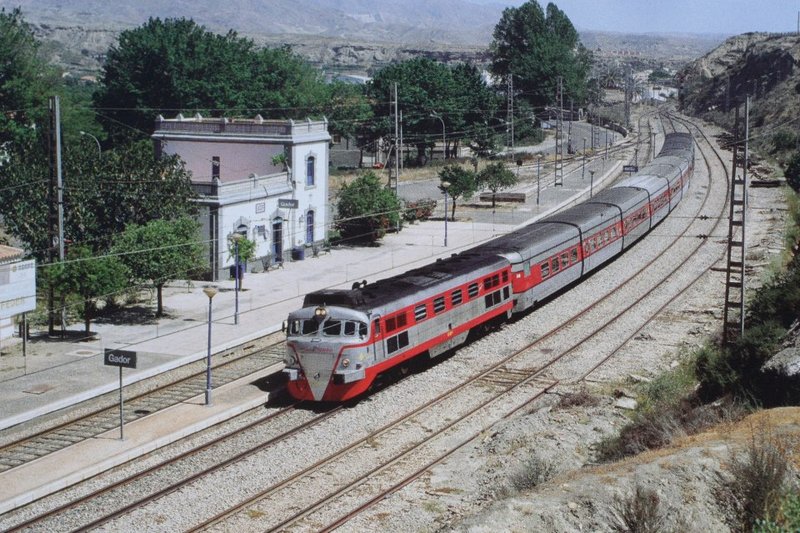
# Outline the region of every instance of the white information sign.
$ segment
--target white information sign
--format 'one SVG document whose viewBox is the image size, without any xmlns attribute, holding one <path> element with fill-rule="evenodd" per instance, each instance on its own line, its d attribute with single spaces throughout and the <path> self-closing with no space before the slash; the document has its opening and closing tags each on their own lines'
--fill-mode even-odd
<svg viewBox="0 0 800 533">
<path fill-rule="evenodd" d="M 9 318 L 36 308 L 36 269 L 34 260 L 27 260 L 0 265 L 0 319 Z"/>
</svg>

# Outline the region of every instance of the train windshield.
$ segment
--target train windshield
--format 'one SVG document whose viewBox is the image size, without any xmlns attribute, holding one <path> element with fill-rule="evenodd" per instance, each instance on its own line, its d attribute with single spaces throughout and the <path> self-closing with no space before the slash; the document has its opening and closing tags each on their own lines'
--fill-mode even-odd
<svg viewBox="0 0 800 533">
<path fill-rule="evenodd" d="M 363 338 L 367 336 L 367 324 L 359 321 L 349 320 L 340 320 L 328 317 L 325 321 L 320 321 L 316 319 L 296 320 L 290 320 L 288 332 L 290 336 L 317 336 L 321 333 L 322 336 L 329 337 L 359 337 Z"/>
</svg>

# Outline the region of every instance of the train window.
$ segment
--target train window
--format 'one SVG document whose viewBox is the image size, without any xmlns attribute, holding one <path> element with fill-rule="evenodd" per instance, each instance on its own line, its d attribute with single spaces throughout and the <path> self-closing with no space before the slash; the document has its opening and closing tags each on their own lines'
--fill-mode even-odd
<svg viewBox="0 0 800 533">
<path fill-rule="evenodd" d="M 288 333 L 291 335 L 296 335 L 300 334 L 301 328 L 301 321 L 295 320 L 293 320 L 289 322 L 288 327 Z"/>
<path fill-rule="evenodd" d="M 501 291 L 499 290 L 492 293 L 485 295 L 485 306 L 487 309 L 501 302 Z"/>
<path fill-rule="evenodd" d="M 544 261 L 546 262 L 541 263 L 540 268 L 541 266 L 541 273 L 542 279 L 543 279 L 549 276 L 550 272 L 549 263 L 549 261 Z"/>
<path fill-rule="evenodd" d="M 561 264 L 562 269 L 568 267 L 569 265 L 569 254 L 566 252 L 561 254 L 560 258 Z"/>
<path fill-rule="evenodd" d="M 358 330 L 359 336 L 363 338 L 367 337 L 368 333 L 368 329 L 367 324 L 362 322 L 358 322 Z"/>
<path fill-rule="evenodd" d="M 494 275 L 492 278 L 492 286 L 495 287 L 500 285 L 500 276 L 498 275 Z"/>
<path fill-rule="evenodd" d="M 557 257 L 553 259 L 552 264 L 552 271 L 554 275 L 556 273 L 560 270 L 558 258 Z"/>
<path fill-rule="evenodd" d="M 570 261 L 573 262 L 577 262 L 578 260 L 578 249 L 579 248 L 575 247 L 571 249 L 570 254 Z"/>
<path fill-rule="evenodd" d="M 415 307 L 415 320 L 418 322 L 424 320 L 427 316 L 427 309 L 425 304 L 423 304 Z"/>
<path fill-rule="evenodd" d="M 617 235 L 617 231 L 616 226 L 611 228 L 611 235 L 612 239 L 616 239 Z"/>
<path fill-rule="evenodd" d="M 589 241 L 586 241 L 584 244 L 584 256 L 586 256 L 590 254 L 591 250 L 591 246 Z"/>
<path fill-rule="evenodd" d="M 408 332 L 402 332 L 402 333 L 398 335 L 398 344 L 399 348 L 403 348 L 407 346 L 408 346 L 409 342 Z"/>
<path fill-rule="evenodd" d="M 509 297 L 509 287 L 507 286 L 503 288 L 503 297 L 504 299 L 508 299 Z"/>
<path fill-rule="evenodd" d="M 502 274 L 502 282 L 504 283 L 508 282 L 508 271 L 503 271 Z"/>
<path fill-rule="evenodd" d="M 397 336 L 396 336 L 388 338 L 387 341 L 387 351 L 388 353 L 392 353 L 398 350 L 398 341 Z"/>
<path fill-rule="evenodd" d="M 461 289 L 457 289 L 451 292 L 451 299 L 452 305 L 458 305 L 463 302 L 462 301 L 462 293 Z"/>
<path fill-rule="evenodd" d="M 374 322 L 374 329 L 375 335 L 379 335 L 381 332 L 380 324 L 380 320 L 378 319 L 377 318 Z"/>
<path fill-rule="evenodd" d="M 351 321 L 347 321 L 345 322 L 344 323 L 344 333 L 342 333 L 346 336 L 355 336 L 356 332 L 356 322 Z"/>
<path fill-rule="evenodd" d="M 302 335 L 311 335 L 316 334 L 319 328 L 320 323 L 316 320 L 304 320 L 302 324 Z"/>
<path fill-rule="evenodd" d="M 469 285 L 468 289 L 468 293 L 470 298 L 474 298 L 478 296 L 479 292 L 479 288 L 477 283 L 473 283 Z"/>
<path fill-rule="evenodd" d="M 397 329 L 396 319 L 394 317 L 386 319 L 386 332 L 388 333 Z"/>
<path fill-rule="evenodd" d="M 397 328 L 401 328 L 407 325 L 407 318 L 405 313 L 396 316 L 397 326 Z"/>
<path fill-rule="evenodd" d="M 491 289 L 492 285 L 492 281 L 491 277 L 490 277 L 483 279 L 484 290 L 488 290 Z"/>
<path fill-rule="evenodd" d="M 323 334 L 327 336 L 337 336 L 341 335 L 342 321 L 329 319 L 324 323 L 323 330 Z"/>
<path fill-rule="evenodd" d="M 435 314 L 442 313 L 445 309 L 445 300 L 443 296 L 434 299 L 433 304 L 433 309 Z"/>
</svg>

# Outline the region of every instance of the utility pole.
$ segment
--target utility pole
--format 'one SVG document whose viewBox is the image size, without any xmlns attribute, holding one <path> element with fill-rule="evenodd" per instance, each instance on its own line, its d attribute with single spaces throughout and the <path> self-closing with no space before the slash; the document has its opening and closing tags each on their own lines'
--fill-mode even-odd
<svg viewBox="0 0 800 533">
<path fill-rule="evenodd" d="M 563 186 L 563 78 L 559 75 L 557 88 L 556 103 L 558 105 L 557 122 L 555 151 L 554 174 L 554 186 Z"/>
<path fill-rule="evenodd" d="M 514 130 L 513 97 L 514 99 L 513 90 L 513 74 L 509 73 L 507 105 L 507 146 L 510 147 L 510 157 L 513 161 L 514 153 Z"/>
<path fill-rule="evenodd" d="M 393 85 L 392 100 L 390 104 L 390 111 L 394 116 L 395 132 L 393 145 L 394 153 L 394 170 L 389 166 L 389 187 L 397 197 L 398 178 L 399 172 L 399 155 L 398 151 L 399 145 L 399 124 L 398 101 L 398 92 L 396 81 Z"/>
<path fill-rule="evenodd" d="M 737 178 L 737 168 L 739 164 L 738 152 L 739 138 L 739 106 L 736 105 L 734 133 L 733 158 L 729 215 L 729 228 L 727 246 L 727 259 L 725 297 L 723 313 L 723 343 L 727 344 L 740 337 L 744 334 L 745 282 L 745 264 L 746 250 L 745 235 L 747 204 L 747 176 L 749 124 L 749 95 L 745 102 L 745 124 L 744 155 L 742 177 Z M 741 229 L 737 238 L 737 228 Z"/>
<path fill-rule="evenodd" d="M 48 262 L 53 264 L 57 255 L 59 262 L 63 262 L 65 254 L 63 228 L 63 190 L 61 156 L 60 105 L 59 96 L 52 96 L 49 100 L 50 121 L 49 140 L 49 168 L 50 166 L 48 223 L 49 245 Z M 48 290 L 48 332 L 52 337 L 55 333 L 55 298 L 54 289 L 51 284 Z M 61 329 L 63 336 L 65 327 L 64 309 L 62 304 L 60 314 Z"/>
<path fill-rule="evenodd" d="M 400 129 L 399 133 L 400 145 L 400 167 L 401 171 L 404 170 L 404 154 L 403 131 L 403 114 L 401 109 L 400 114 Z"/>
</svg>

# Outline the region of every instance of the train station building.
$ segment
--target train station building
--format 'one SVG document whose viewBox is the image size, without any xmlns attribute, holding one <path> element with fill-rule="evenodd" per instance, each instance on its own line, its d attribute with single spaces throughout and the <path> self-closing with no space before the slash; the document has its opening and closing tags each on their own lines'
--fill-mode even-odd
<svg viewBox="0 0 800 533">
<path fill-rule="evenodd" d="M 210 118 L 197 115 L 187 118 L 181 115 L 171 119 L 158 116 L 152 136 L 157 154 L 179 155 L 191 173 L 192 186 L 199 196 L 202 239 L 208 242 L 209 269 L 213 280 L 227 279 L 234 262 L 230 237 L 238 233 L 255 243 L 255 260 L 247 265 L 249 271 L 258 271 L 290 259 L 303 259 L 307 250 L 324 243 L 330 218 L 328 199 L 328 169 L 330 137 L 326 121 L 265 120 L 260 116 L 251 119 L 231 118 Z"/>
</svg>

